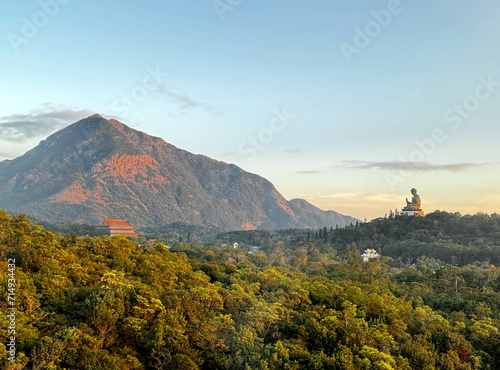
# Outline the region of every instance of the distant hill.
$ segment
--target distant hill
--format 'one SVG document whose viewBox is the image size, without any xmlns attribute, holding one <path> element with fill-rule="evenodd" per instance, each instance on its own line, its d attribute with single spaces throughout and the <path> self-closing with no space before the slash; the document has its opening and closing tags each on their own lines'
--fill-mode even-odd
<svg viewBox="0 0 500 370">
<path fill-rule="evenodd" d="M 260 176 L 246 172 L 239 167 L 179 149 L 161 139 L 130 128 L 115 120 L 107 120 L 97 114 L 68 126 L 52 135 L 24 155 L 15 159 L 0 162 L 0 207 L 9 211 L 24 212 L 40 220 L 99 224 L 105 217 L 126 219 L 140 227 L 160 226 L 178 222 L 193 225 L 214 226 L 229 230 L 312 228 L 338 225 L 342 227 L 357 220 L 332 211 L 325 212 L 302 200 L 287 201 L 269 181 Z"/>
<path fill-rule="evenodd" d="M 498 266 L 500 262 L 500 215 L 496 214 L 489 215 L 480 213 L 473 215 L 460 216 L 460 214 L 436 211 L 424 217 L 404 216 L 377 219 L 352 227 L 340 228 L 321 236 L 311 235 L 311 241 L 325 251 L 332 247 L 342 254 L 348 245 L 355 243 L 359 252 L 369 248 L 379 251 L 386 256 L 406 262 L 410 261 L 415 262 L 420 258 L 431 258 L 455 265 L 461 266 L 478 261 L 488 262 Z M 304 238 L 307 231 L 303 231 Z"/>
</svg>

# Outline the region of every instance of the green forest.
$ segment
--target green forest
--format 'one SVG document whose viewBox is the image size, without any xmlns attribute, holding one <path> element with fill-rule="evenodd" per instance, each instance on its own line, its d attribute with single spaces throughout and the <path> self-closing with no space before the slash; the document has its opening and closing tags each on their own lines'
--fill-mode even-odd
<svg viewBox="0 0 500 370">
<path fill-rule="evenodd" d="M 263 369 L 500 369 L 500 216 L 479 214 L 473 216 L 436 212 L 424 218 L 395 216 L 338 229 L 332 224 L 320 230 L 292 230 L 280 232 L 214 233 L 211 241 L 199 242 L 194 235 L 179 237 L 158 237 L 156 243 L 147 243 L 148 238 L 96 237 L 51 232 L 33 223 L 25 216 L 0 211 L 0 291 L 3 316 L 0 331 L 0 367 L 7 369 Z M 9 361 L 9 309 L 15 306 L 15 363 Z M 381 256 L 364 263 L 361 254 L 367 248 L 376 249 Z M 249 252 L 251 246 L 259 246 L 258 251 Z M 241 246 L 234 250 L 233 242 Z"/>
</svg>

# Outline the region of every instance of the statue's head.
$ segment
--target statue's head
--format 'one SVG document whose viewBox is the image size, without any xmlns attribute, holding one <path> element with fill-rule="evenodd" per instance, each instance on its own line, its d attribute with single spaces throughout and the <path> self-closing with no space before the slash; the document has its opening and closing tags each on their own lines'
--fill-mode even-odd
<svg viewBox="0 0 500 370">
<path fill-rule="evenodd" d="M 417 192 L 417 189 L 413 188 L 412 187 L 411 192 L 414 196 Z"/>
</svg>

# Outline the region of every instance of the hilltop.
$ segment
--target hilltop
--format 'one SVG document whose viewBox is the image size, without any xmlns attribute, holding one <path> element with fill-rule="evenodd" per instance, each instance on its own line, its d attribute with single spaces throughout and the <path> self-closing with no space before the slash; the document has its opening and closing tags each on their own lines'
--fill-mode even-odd
<svg viewBox="0 0 500 370">
<path fill-rule="evenodd" d="M 325 224 L 343 226 L 357 220 L 333 211 L 324 212 L 303 200 L 287 201 L 269 181 L 258 175 L 247 172 L 236 166 L 201 155 L 196 155 L 176 147 L 161 139 L 133 129 L 116 120 L 108 120 L 98 115 L 93 115 L 56 132 L 27 153 L 15 159 L 0 162 L 0 208 L 24 213 L 41 220 L 99 224 L 106 218 L 128 219 L 139 227 L 160 226 L 178 222 L 195 225 L 214 226 L 229 230 L 276 229 L 319 227 Z"/>
</svg>

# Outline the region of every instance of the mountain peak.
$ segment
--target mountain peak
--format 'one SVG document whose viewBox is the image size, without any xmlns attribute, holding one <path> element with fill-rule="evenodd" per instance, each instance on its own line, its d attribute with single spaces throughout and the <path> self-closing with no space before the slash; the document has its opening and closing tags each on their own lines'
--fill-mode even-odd
<svg viewBox="0 0 500 370">
<path fill-rule="evenodd" d="M 39 219 L 100 224 L 105 218 L 128 219 L 140 227 L 155 225 L 159 226 L 180 222 L 196 225 L 211 225 L 233 230 L 250 229 L 273 229 L 318 227 L 335 225 L 344 226 L 347 222 L 343 216 L 322 211 L 306 203 L 286 201 L 270 182 L 260 176 L 246 172 L 235 166 L 200 155 L 196 155 L 173 146 L 160 139 L 129 127 L 114 119 L 107 120 L 97 113 L 75 123 L 55 133 L 26 154 L 12 161 L 0 163 L 0 208 L 26 213 Z"/>
<path fill-rule="evenodd" d="M 55 133 L 54 135 L 59 136 L 59 134 L 66 134 L 72 132 L 76 129 L 77 131 L 86 130 L 93 131 L 97 129 L 101 129 L 111 126 L 109 121 L 105 118 L 99 114 L 93 114 L 74 123 Z"/>
<path fill-rule="evenodd" d="M 96 113 L 92 115 L 86 118 L 90 119 L 95 118 L 102 118 L 100 119 L 104 118 L 99 114 Z"/>
</svg>

